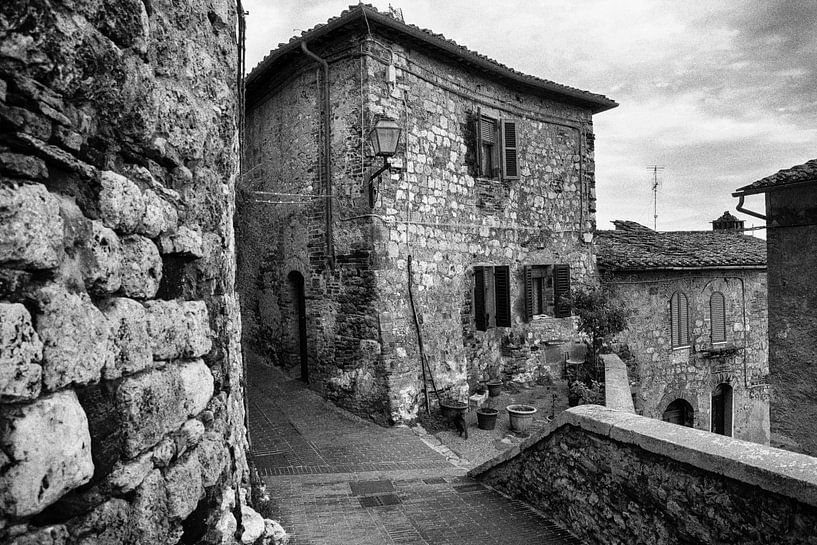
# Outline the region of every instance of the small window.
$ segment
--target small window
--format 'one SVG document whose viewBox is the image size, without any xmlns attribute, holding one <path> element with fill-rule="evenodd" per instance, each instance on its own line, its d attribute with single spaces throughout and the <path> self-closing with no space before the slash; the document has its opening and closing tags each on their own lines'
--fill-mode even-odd
<svg viewBox="0 0 817 545">
<path fill-rule="evenodd" d="M 474 268 L 474 316 L 475 326 L 478 331 L 483 331 L 495 327 L 511 327 L 510 290 L 510 275 L 508 266 L 479 266 Z"/>
<path fill-rule="evenodd" d="M 688 301 L 686 296 L 683 293 L 677 292 L 673 294 L 670 302 L 671 332 L 671 344 L 672 348 L 683 348 L 689 346 L 689 328 Z"/>
<path fill-rule="evenodd" d="M 474 131 L 476 138 L 476 152 L 477 176 L 484 178 L 499 179 L 518 179 L 519 164 L 518 151 L 517 122 L 509 120 L 498 120 L 483 115 L 478 108 L 474 126 Z"/>
<path fill-rule="evenodd" d="M 710 303 L 711 340 L 713 344 L 726 342 L 726 328 L 725 299 L 722 293 L 716 292 L 711 295 Z"/>
<path fill-rule="evenodd" d="M 525 266 L 524 271 L 525 313 L 526 321 L 530 321 L 533 316 L 544 315 L 558 317 L 565 317 L 570 316 L 571 309 L 569 304 L 563 304 L 562 299 L 570 290 L 570 269 L 568 265 L 558 264 L 556 265 L 537 265 Z"/>
</svg>

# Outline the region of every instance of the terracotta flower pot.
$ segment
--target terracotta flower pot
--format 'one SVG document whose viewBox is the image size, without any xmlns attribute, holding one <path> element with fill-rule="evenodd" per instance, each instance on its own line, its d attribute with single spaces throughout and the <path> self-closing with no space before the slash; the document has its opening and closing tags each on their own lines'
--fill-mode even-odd
<svg viewBox="0 0 817 545">
<path fill-rule="evenodd" d="M 522 432 L 526 432 L 531 428 L 533 416 L 538 411 L 534 406 L 516 404 L 507 406 L 506 409 L 508 411 L 510 423 L 510 427 L 513 431 Z"/>
<path fill-rule="evenodd" d="M 481 408 L 477 410 L 478 429 L 489 430 L 493 430 L 495 427 L 498 415 L 498 410 L 490 408 Z"/>
</svg>

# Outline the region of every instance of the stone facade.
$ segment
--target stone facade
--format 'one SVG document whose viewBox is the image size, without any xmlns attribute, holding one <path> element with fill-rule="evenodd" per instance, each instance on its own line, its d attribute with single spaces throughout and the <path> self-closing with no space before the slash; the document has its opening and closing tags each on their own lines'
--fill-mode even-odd
<svg viewBox="0 0 817 545">
<path fill-rule="evenodd" d="M 817 332 L 817 291 L 812 280 L 817 269 L 817 207 L 817 159 L 786 169 L 738 190 L 735 196 L 765 193 L 767 228 L 769 320 L 769 365 L 771 392 L 771 429 L 773 445 L 817 456 L 817 436 L 814 432 L 814 423 L 817 417 L 817 369 L 814 364 L 817 359 L 817 345 L 814 340 Z"/>
<path fill-rule="evenodd" d="M 4 2 L 0 8 L 0 374 L 0 541 L 4 543 L 120 543 L 233 542 L 242 519 L 239 488 L 248 482 L 238 303 L 234 290 L 233 189 L 238 166 L 236 5 L 229 0 L 30 2 Z"/>
<path fill-rule="evenodd" d="M 535 506 L 588 544 L 730 544 L 761 543 L 814 544 L 813 530 L 817 521 L 817 486 L 815 458 L 703 432 L 587 404 L 561 413 L 550 427 L 469 473 L 484 483 Z"/>
<path fill-rule="evenodd" d="M 342 17 L 365 10 L 374 35 L 368 37 L 362 16 L 359 25 L 308 47 L 329 62 L 332 198 L 327 200 L 325 161 L 320 148 L 323 84 L 315 62 L 298 50 L 252 72 L 248 89 L 246 173 L 238 216 L 239 280 L 248 342 L 269 352 L 273 360 L 300 373 L 297 281 L 303 278 L 305 307 L 306 373 L 311 386 L 348 409 L 383 423 L 414 419 L 422 402 L 422 368 L 409 290 L 410 281 L 426 356 L 438 390 L 461 397 L 475 381 L 490 374 L 523 383 L 537 380 L 564 361 L 559 344 L 576 332 L 572 319 L 541 315 L 524 322 L 523 271 L 526 265 L 568 264 L 573 284 L 593 282 L 593 255 L 582 236 L 595 227 L 592 106 L 519 87 L 441 57 L 440 53 L 399 38 L 406 27 L 360 5 Z M 494 120 L 509 119 L 516 121 L 519 165 L 518 179 L 491 179 L 477 175 L 474 122 L 477 112 Z M 510 311 L 508 326 L 496 327 L 492 308 L 485 331 L 477 331 L 474 314 L 475 267 L 508 266 Z M 381 115 L 399 121 L 404 137 L 389 171 L 368 185 L 366 174 L 375 161 L 365 138 Z M 398 32 L 377 32 L 381 24 L 395 25 Z"/>
<path fill-rule="evenodd" d="M 761 270 L 714 270 L 710 271 L 657 271 L 618 273 L 605 277 L 614 290 L 617 300 L 634 310 L 626 330 L 616 337 L 620 351 L 627 355 L 631 379 L 636 385 L 635 406 L 641 415 L 660 419 L 671 402 L 679 399 L 687 400 L 693 411 L 693 427 L 704 430 L 712 430 L 712 395 L 719 385 L 726 384 L 732 388 L 732 430 L 730 436 L 763 444 L 769 444 L 768 340 L 767 323 L 766 272 Z M 685 293 L 689 306 L 690 347 L 674 349 L 671 344 L 670 300 L 675 292 Z M 725 301 L 726 339 L 723 352 L 712 351 L 710 299 L 714 292 L 723 293 Z"/>
</svg>

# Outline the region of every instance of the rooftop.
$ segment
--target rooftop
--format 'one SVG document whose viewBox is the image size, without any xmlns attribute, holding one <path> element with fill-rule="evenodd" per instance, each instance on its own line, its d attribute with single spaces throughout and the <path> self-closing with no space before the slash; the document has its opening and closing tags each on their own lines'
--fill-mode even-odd
<svg viewBox="0 0 817 545">
<path fill-rule="evenodd" d="M 659 232 L 632 221 L 615 221 L 616 231 L 597 231 L 596 236 L 597 259 L 599 268 L 614 271 L 644 271 L 648 270 L 718 268 L 766 268 L 766 241 L 731 231 L 679 231 Z"/>
<path fill-rule="evenodd" d="M 296 36 L 272 51 L 251 71 L 246 80 L 248 92 L 259 86 L 265 76 L 273 74 L 275 66 L 296 55 L 301 56 L 300 43 L 305 41 L 309 43 L 320 42 L 353 30 L 381 31 L 397 40 L 423 48 L 468 67 L 491 75 L 508 85 L 555 99 L 589 108 L 594 114 L 614 108 L 619 104 L 605 96 L 578 89 L 517 71 L 488 57 L 469 49 L 430 30 L 407 24 L 387 13 L 380 12 L 373 6 L 363 3 L 351 6 L 339 15 Z"/>
<path fill-rule="evenodd" d="M 749 185 L 739 188 L 732 196 L 756 194 L 794 185 L 809 183 L 817 183 L 817 159 L 813 159 L 803 164 L 794 166 L 790 168 L 781 170 L 770 176 L 761 179 Z"/>
</svg>

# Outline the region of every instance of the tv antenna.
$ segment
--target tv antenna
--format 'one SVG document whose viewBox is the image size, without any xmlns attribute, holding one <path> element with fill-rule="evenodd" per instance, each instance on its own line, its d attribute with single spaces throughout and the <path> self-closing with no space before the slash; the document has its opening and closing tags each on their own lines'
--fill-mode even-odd
<svg viewBox="0 0 817 545">
<path fill-rule="evenodd" d="M 658 188 L 660 184 L 658 177 L 658 173 L 666 168 L 663 166 L 654 165 L 646 168 L 653 173 L 652 189 L 654 196 L 654 230 L 658 231 L 657 230 L 657 194 Z"/>
</svg>

